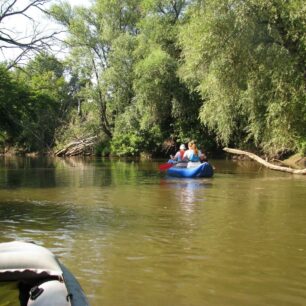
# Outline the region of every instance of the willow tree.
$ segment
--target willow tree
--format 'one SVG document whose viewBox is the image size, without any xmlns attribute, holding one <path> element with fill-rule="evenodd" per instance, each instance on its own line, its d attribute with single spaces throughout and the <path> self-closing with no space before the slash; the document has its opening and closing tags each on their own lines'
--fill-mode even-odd
<svg viewBox="0 0 306 306">
<path fill-rule="evenodd" d="M 285 1 L 277 0 L 268 2 L 251 0 L 245 1 L 232 0 L 232 1 L 209 0 L 205 1 L 197 1 L 189 12 L 189 23 L 180 31 L 180 43 L 183 49 L 182 56 L 184 63 L 180 71 L 181 76 L 191 89 L 201 94 L 203 101 L 200 116 L 202 122 L 217 134 L 218 141 L 224 144 L 230 144 L 239 146 L 254 145 L 265 152 L 272 154 L 289 150 L 305 149 L 306 137 L 305 61 L 306 21 L 305 7 L 302 0 Z"/>
<path fill-rule="evenodd" d="M 73 74 L 83 80 L 87 80 L 85 85 L 82 91 L 84 100 L 96 106 L 99 114 L 99 125 L 105 136 L 111 139 L 113 134 L 116 116 L 124 111 L 125 106 L 130 104 L 133 96 L 132 81 L 132 63 L 133 37 L 137 34 L 136 23 L 138 14 L 138 1 L 133 0 L 119 1 L 120 0 L 113 1 L 99 0 L 94 2 L 90 8 L 78 7 L 73 9 L 69 4 L 65 3 L 59 6 L 53 6 L 51 11 L 53 16 L 60 22 L 67 27 L 68 35 L 67 45 L 71 48 L 70 62 Z"/>
<path fill-rule="evenodd" d="M 190 94 L 186 86 L 177 76 L 181 48 L 177 46 L 177 40 L 179 27 L 184 21 L 184 15 L 189 1 L 179 0 L 174 1 L 140 0 L 112 1 L 100 0 L 94 2 L 91 8 L 77 8 L 73 9 L 67 4 L 53 7 L 52 14 L 68 28 L 69 38 L 67 42 L 71 49 L 71 65 L 74 75 L 79 75 L 82 80 L 87 79 L 87 86 L 81 91 L 84 101 L 88 101 L 87 105 L 98 105 L 100 128 L 110 141 L 112 150 L 119 154 L 137 154 L 141 151 L 153 151 L 160 147 L 162 140 L 170 136 L 181 142 L 195 135 L 200 135 L 202 131 L 198 120 L 200 101 L 198 94 Z"/>
<path fill-rule="evenodd" d="M 138 37 L 138 45 L 135 53 L 137 59 L 135 67 L 136 80 L 134 86 L 138 103 L 141 107 L 143 114 L 141 122 L 143 126 L 151 126 L 159 129 L 163 139 L 171 137 L 178 142 L 185 142 L 190 138 L 197 138 L 203 141 L 205 133 L 198 119 L 201 102 L 198 95 L 189 91 L 186 86 L 178 77 L 177 72 L 180 65 L 180 61 L 181 49 L 178 45 L 178 35 L 180 27 L 186 23 L 185 13 L 191 1 L 178 0 L 176 1 L 151 1 L 143 1 L 144 15 L 140 23 L 140 34 Z"/>
</svg>

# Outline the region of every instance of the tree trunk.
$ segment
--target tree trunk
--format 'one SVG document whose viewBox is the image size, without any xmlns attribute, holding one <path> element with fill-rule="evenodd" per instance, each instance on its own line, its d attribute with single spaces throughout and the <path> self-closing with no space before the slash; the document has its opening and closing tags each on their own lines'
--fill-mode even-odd
<svg viewBox="0 0 306 306">
<path fill-rule="evenodd" d="M 286 167 L 278 166 L 270 163 L 266 161 L 258 156 L 254 154 L 249 152 L 236 149 L 229 148 L 225 147 L 223 150 L 226 152 L 241 155 L 245 155 L 261 164 L 270 169 L 280 171 L 296 174 L 306 174 L 306 169 L 304 169 L 298 170 Z"/>
</svg>

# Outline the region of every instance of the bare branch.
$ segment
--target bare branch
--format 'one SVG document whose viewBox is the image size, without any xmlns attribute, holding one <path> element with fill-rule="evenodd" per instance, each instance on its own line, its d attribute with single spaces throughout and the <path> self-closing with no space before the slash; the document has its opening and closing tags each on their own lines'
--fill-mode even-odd
<svg viewBox="0 0 306 306">
<path fill-rule="evenodd" d="M 4 2 L 3 6 L 1 6 L 1 11 L 0 22 L 7 16 L 9 12 L 15 4 L 17 1 L 18 0 L 14 0 L 10 5 L 7 5 L 9 6 L 5 9 L 3 13 L 2 14 L 2 9 L 5 3 Z"/>
<path fill-rule="evenodd" d="M 24 57 L 29 50 L 24 50 L 16 57 L 15 58 L 15 59 L 9 63 L 6 67 L 8 70 L 16 66 L 23 57 L 24 59 Z"/>
<path fill-rule="evenodd" d="M 0 15 L 0 23 L 4 18 L 9 17 L 15 15 L 22 15 L 32 7 L 35 7 L 39 9 L 39 6 L 43 5 L 49 2 L 51 0 L 37 0 L 30 2 L 27 6 L 22 9 L 10 12 L 10 11 L 13 7 L 16 4 L 17 0 L 14 0 L 8 7 L 4 13 Z"/>
<path fill-rule="evenodd" d="M 7 0 L 0 6 L 0 22 L 1 26 L 0 31 L 0 49 L 4 55 L 3 49 L 20 49 L 21 51 L 15 58 L 9 66 L 16 65 L 18 61 L 22 60 L 24 56 L 31 52 L 39 52 L 49 50 L 53 50 L 55 46 L 55 42 L 59 42 L 60 40 L 57 36 L 66 31 L 58 30 L 45 30 L 39 29 L 40 24 L 37 22 L 36 18 L 31 15 L 31 13 L 35 8 L 45 15 L 50 15 L 43 6 L 50 2 L 52 0 L 29 0 L 24 2 L 15 0 Z M 22 34 L 10 26 L 8 26 L 3 21 L 5 18 L 14 20 L 17 18 L 23 18 L 32 24 L 31 34 Z M 16 5 L 22 5 L 22 2 L 24 6 L 20 7 Z"/>
</svg>

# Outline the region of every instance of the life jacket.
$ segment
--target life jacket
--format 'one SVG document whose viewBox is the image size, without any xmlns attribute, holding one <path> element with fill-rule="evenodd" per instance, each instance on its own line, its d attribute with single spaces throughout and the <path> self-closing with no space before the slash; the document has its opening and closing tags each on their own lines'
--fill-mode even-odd
<svg viewBox="0 0 306 306">
<path fill-rule="evenodd" d="M 199 154 L 199 152 L 197 155 L 192 151 L 189 157 L 189 160 L 192 162 L 199 162 L 200 161 Z"/>
<path fill-rule="evenodd" d="M 185 151 L 184 150 L 180 150 L 180 155 L 178 157 L 178 161 L 182 161 L 183 159 L 183 158 Z"/>
</svg>

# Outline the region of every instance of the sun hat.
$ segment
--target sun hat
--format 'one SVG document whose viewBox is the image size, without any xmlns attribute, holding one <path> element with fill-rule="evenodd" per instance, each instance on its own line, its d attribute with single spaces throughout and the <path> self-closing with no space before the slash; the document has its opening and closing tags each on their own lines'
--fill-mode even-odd
<svg viewBox="0 0 306 306">
<path fill-rule="evenodd" d="M 180 150 L 186 150 L 186 148 L 184 144 L 181 144 L 180 146 Z"/>
</svg>

